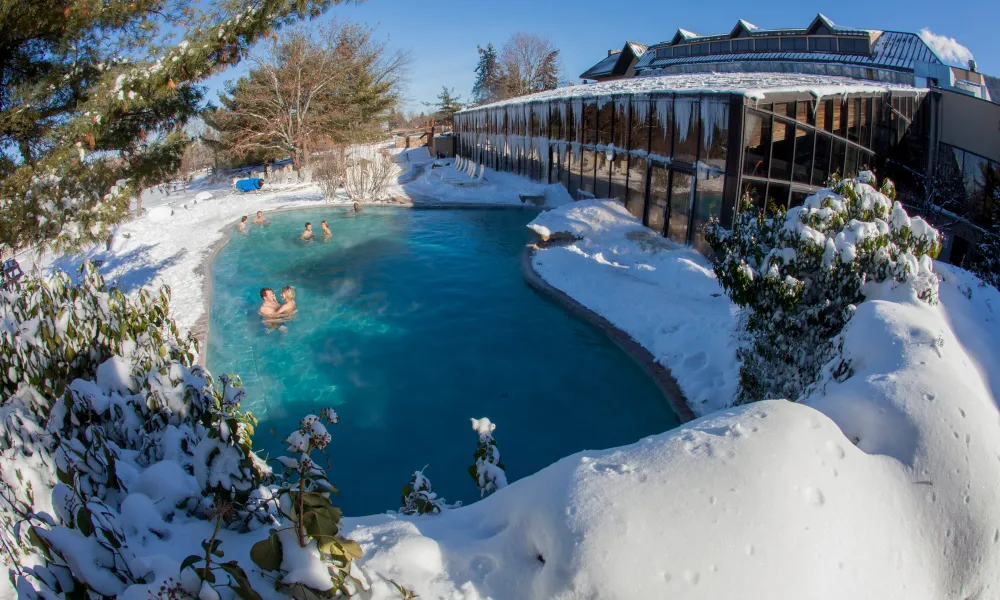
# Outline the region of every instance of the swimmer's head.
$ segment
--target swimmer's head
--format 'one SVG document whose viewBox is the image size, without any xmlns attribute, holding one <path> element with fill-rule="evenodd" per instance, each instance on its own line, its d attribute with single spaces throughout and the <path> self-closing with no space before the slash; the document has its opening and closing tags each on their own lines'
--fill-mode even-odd
<svg viewBox="0 0 1000 600">
<path fill-rule="evenodd" d="M 260 295 L 262 299 L 266 300 L 270 299 L 274 299 L 274 293 L 273 289 L 265 287 L 260 290 Z"/>
<path fill-rule="evenodd" d="M 294 300 L 295 296 L 295 292 L 293 286 L 284 286 L 281 291 L 282 298 L 286 300 Z"/>
</svg>

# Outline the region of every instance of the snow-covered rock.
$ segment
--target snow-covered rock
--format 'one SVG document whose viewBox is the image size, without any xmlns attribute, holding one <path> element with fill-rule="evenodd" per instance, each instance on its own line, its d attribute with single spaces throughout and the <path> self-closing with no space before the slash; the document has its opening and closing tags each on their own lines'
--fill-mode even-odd
<svg viewBox="0 0 1000 600">
<path fill-rule="evenodd" d="M 174 214 L 173 209 L 169 206 L 156 206 L 145 211 L 145 216 L 149 221 L 158 222 L 168 221 Z"/>
</svg>

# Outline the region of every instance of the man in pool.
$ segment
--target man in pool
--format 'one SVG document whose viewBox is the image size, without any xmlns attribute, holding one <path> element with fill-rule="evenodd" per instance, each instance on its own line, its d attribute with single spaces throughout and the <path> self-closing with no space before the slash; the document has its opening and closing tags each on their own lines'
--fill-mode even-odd
<svg viewBox="0 0 1000 600">
<path fill-rule="evenodd" d="M 328 240 L 332 235 L 332 233 L 326 220 L 321 221 L 321 226 L 324 240 Z"/>
<path fill-rule="evenodd" d="M 304 230 L 300 237 L 305 241 L 311 241 L 313 238 L 313 234 L 312 229 L 311 222 L 306 222 Z"/>
<path fill-rule="evenodd" d="M 242 233 L 248 233 L 247 224 L 248 216 L 243 216 L 240 222 L 237 227 L 237 230 Z"/>
<path fill-rule="evenodd" d="M 277 310 L 276 315 L 280 317 L 291 317 L 296 310 L 295 293 L 293 286 L 284 286 L 281 291 L 281 297 L 284 302 Z"/>
<path fill-rule="evenodd" d="M 262 211 L 257 211 L 255 219 L 253 223 L 259 225 L 269 225 L 270 221 L 264 218 Z"/>
<path fill-rule="evenodd" d="M 279 314 L 281 306 L 277 301 L 273 289 L 269 288 L 262 288 L 260 291 L 260 296 L 262 300 L 262 304 L 259 310 L 259 314 L 265 319 L 272 318 Z"/>
</svg>

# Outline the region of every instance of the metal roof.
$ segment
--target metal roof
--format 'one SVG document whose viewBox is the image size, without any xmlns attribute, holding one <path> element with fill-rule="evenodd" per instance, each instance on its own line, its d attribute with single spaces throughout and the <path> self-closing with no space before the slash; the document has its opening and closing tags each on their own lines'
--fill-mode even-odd
<svg viewBox="0 0 1000 600">
<path fill-rule="evenodd" d="M 861 55 L 819 52 L 788 51 L 728 53 L 656 59 L 655 48 L 644 54 L 636 66 L 637 71 L 663 68 L 675 65 L 747 61 L 776 62 L 817 62 L 843 64 L 901 71 L 913 71 L 915 62 L 942 63 L 937 56 L 917 34 L 902 32 L 884 31 L 873 44 L 871 55 Z"/>
</svg>

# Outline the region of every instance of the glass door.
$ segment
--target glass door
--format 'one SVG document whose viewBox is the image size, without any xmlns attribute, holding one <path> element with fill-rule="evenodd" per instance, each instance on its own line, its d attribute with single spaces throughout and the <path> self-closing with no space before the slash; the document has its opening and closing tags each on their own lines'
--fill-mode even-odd
<svg viewBox="0 0 1000 600">
<path fill-rule="evenodd" d="M 682 244 L 687 243 L 692 201 L 693 178 L 692 174 L 674 170 L 672 175 L 671 188 L 666 235 L 671 239 Z"/>
</svg>

